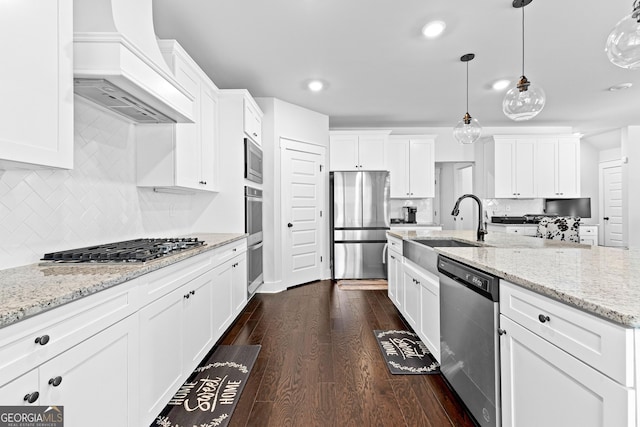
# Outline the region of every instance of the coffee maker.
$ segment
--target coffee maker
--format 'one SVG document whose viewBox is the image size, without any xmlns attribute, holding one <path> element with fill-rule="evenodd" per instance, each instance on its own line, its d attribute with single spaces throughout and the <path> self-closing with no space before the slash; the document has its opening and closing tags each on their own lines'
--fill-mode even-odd
<svg viewBox="0 0 640 427">
<path fill-rule="evenodd" d="M 417 208 L 412 206 L 404 206 L 403 209 L 403 219 L 404 223 L 416 223 L 416 216 Z"/>
</svg>

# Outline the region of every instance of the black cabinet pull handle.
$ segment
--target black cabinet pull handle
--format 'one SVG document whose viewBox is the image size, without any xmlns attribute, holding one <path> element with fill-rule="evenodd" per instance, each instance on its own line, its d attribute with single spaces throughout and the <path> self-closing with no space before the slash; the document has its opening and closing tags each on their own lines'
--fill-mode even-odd
<svg viewBox="0 0 640 427">
<path fill-rule="evenodd" d="M 550 321 L 550 317 L 542 314 L 541 313 L 538 317 L 539 321 L 542 323 L 544 323 Z"/>
<path fill-rule="evenodd" d="M 51 378 L 47 383 L 53 386 L 56 387 L 60 385 L 62 381 L 62 377 L 60 376 L 56 376 L 58 377 Z"/>
<path fill-rule="evenodd" d="M 29 403 L 34 403 L 39 397 L 39 392 L 35 391 L 35 392 L 25 395 L 23 400 L 28 402 Z"/>
<path fill-rule="evenodd" d="M 192 295 L 196 294 L 195 293 L 195 290 L 191 290 L 189 293 Z"/>
<path fill-rule="evenodd" d="M 43 346 L 47 344 L 49 342 L 50 338 L 48 335 L 44 335 L 40 337 L 37 337 L 34 342 Z"/>
<path fill-rule="evenodd" d="M 188 293 L 184 295 L 183 298 L 188 299 L 190 298 L 190 294 Z"/>
<path fill-rule="evenodd" d="M 603 220 L 609 221 L 607 220 L 611 219 L 607 216 L 608 217 L 604 217 Z"/>
</svg>

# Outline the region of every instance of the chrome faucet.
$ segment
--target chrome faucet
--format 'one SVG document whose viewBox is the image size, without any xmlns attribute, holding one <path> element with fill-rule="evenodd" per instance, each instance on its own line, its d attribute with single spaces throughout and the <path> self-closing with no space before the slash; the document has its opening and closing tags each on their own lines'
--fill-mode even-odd
<svg viewBox="0 0 640 427">
<path fill-rule="evenodd" d="M 459 206 L 461 201 L 466 198 L 472 198 L 477 202 L 479 210 L 478 215 L 478 220 L 477 241 L 484 241 L 484 237 L 487 233 L 486 226 L 482 221 L 483 209 L 482 201 L 476 196 L 472 194 L 465 194 L 457 199 L 457 200 L 451 214 L 455 217 L 459 214 Z"/>
</svg>

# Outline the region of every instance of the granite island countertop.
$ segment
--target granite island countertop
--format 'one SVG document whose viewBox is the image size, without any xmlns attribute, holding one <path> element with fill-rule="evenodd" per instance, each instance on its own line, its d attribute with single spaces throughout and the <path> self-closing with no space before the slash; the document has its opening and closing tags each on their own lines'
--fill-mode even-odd
<svg viewBox="0 0 640 427">
<path fill-rule="evenodd" d="M 443 247 L 435 248 L 437 252 L 497 276 L 518 285 L 627 327 L 640 328 L 640 251 L 585 245 L 496 232 L 490 232 L 480 247 Z M 412 231 L 392 230 L 389 234 L 405 239 L 447 238 L 470 242 L 476 242 L 476 231 Z"/>
<path fill-rule="evenodd" d="M 206 243 L 204 245 L 146 262 L 124 263 L 111 262 L 101 263 L 58 263 L 47 261 L 0 271 L 0 328 L 4 327 L 23 319 L 106 289 L 183 260 L 244 238 L 247 234 L 217 233 L 194 233 L 184 237 L 196 237 Z"/>
</svg>

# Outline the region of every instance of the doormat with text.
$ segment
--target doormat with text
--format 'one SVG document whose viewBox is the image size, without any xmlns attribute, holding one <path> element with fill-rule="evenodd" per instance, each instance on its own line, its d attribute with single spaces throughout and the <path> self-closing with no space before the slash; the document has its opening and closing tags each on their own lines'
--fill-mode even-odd
<svg viewBox="0 0 640 427">
<path fill-rule="evenodd" d="M 227 426 L 260 350 L 261 346 L 257 345 L 221 345 L 206 359 L 197 367 L 189 378 L 181 387 L 154 422 L 151 427 L 222 427 Z"/>
<path fill-rule="evenodd" d="M 395 375 L 410 374 L 440 374 L 440 367 L 438 363 L 418 336 L 413 332 L 401 330 L 374 330 L 374 333 L 385 361 L 390 372 Z"/>
</svg>

